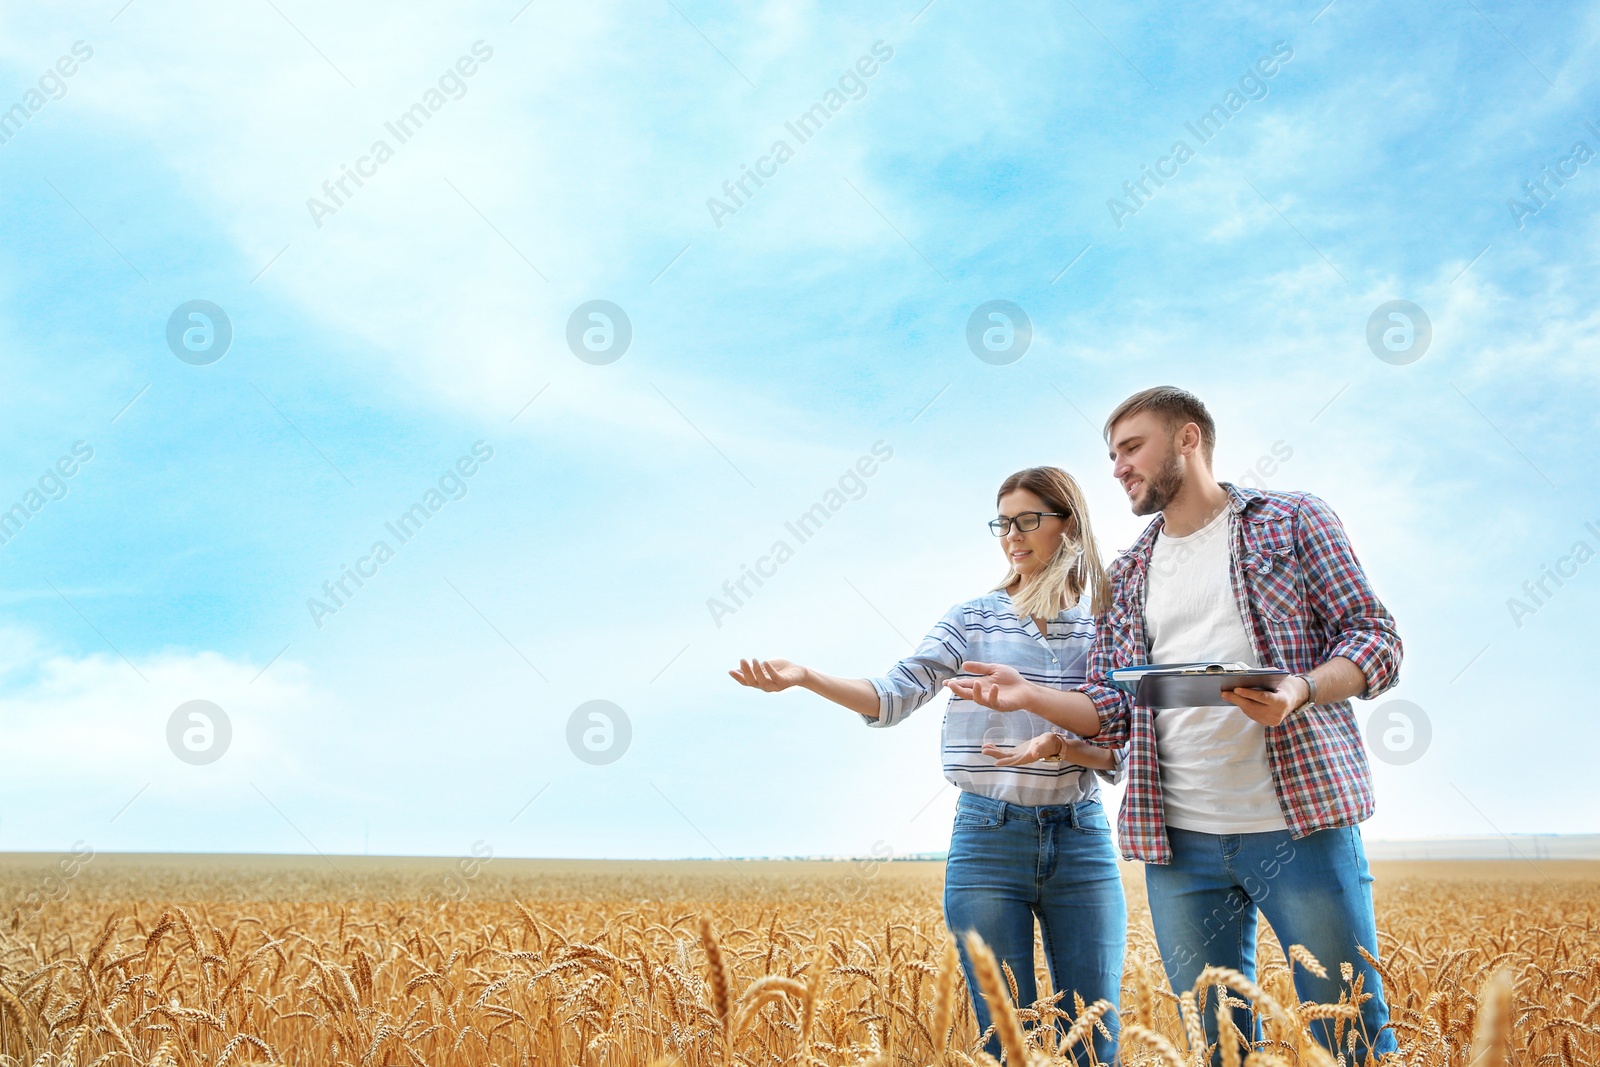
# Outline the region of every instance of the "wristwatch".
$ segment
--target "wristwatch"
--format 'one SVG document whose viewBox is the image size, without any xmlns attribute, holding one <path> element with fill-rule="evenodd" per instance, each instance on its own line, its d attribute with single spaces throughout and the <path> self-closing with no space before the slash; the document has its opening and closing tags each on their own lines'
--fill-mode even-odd
<svg viewBox="0 0 1600 1067">
<path fill-rule="evenodd" d="M 1058 740 L 1058 750 L 1055 755 L 1039 757 L 1041 762 L 1047 762 L 1056 763 L 1064 761 L 1063 738 L 1058 734 L 1052 733 Z"/>
<path fill-rule="evenodd" d="M 1291 713 L 1302 711 L 1317 704 L 1317 684 L 1309 672 L 1293 675 L 1306 683 L 1308 691 L 1308 697 L 1303 704 L 1293 709 Z"/>
</svg>

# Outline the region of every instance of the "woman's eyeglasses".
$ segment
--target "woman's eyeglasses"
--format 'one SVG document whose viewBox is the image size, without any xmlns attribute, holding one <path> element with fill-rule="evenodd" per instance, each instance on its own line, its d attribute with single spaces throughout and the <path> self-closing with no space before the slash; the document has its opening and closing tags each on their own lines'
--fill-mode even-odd
<svg viewBox="0 0 1600 1067">
<path fill-rule="evenodd" d="M 1032 532 L 1038 528 L 1043 517 L 1068 518 L 1067 514 L 1061 513 L 1023 512 L 1009 518 L 1003 516 L 987 524 L 996 537 L 1006 536 L 1013 523 L 1020 532 Z"/>
</svg>

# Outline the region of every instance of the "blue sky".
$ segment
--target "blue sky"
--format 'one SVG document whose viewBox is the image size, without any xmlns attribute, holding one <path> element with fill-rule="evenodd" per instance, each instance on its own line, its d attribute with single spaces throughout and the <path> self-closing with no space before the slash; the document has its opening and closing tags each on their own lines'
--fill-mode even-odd
<svg viewBox="0 0 1600 1067">
<path fill-rule="evenodd" d="M 1520 620 L 1506 603 L 1583 541 L 1600 551 L 1597 437 L 1600 8 L 1594 5 L 1196 5 L 1152 15 L 1126 5 L 605 5 L 201 5 L 117 0 L 0 13 L 0 149 L 0 508 L 23 504 L 27 521 L 0 548 L 0 849 L 349 852 L 650 857 L 942 850 L 955 794 L 938 772 L 938 704 L 883 733 L 809 694 L 741 691 L 723 673 L 743 655 L 784 656 L 842 675 L 880 675 L 951 605 L 993 585 L 1003 566 L 984 524 L 1005 474 L 1049 462 L 1078 475 L 1108 553 L 1141 530 L 1109 474 L 1099 422 L 1129 392 L 1170 381 L 1206 398 L 1219 421 L 1218 475 L 1236 479 L 1278 447 L 1271 488 L 1313 490 L 1335 506 L 1406 641 L 1402 683 L 1388 695 L 1423 708 L 1433 739 L 1415 763 L 1377 764 L 1376 837 L 1596 830 L 1595 733 L 1587 704 L 1540 682 L 1550 662 L 1592 659 L 1600 562 L 1587 561 Z M 731 616 L 706 607 L 879 441 L 893 456 Z M 234 330 L 226 354 L 206 366 L 180 361 L 165 341 L 169 316 L 195 299 L 220 305 Z M 1026 354 L 996 366 L 967 347 L 968 317 L 990 299 L 1017 303 L 1033 323 Z M 1390 299 L 1418 304 L 1433 328 L 1422 358 L 1394 366 L 1367 347 L 1367 319 Z M 633 337 L 620 359 L 598 366 L 568 349 L 568 317 L 592 299 L 622 307 Z M 591 699 L 622 707 L 632 735 L 620 759 L 593 766 L 568 747 L 568 719 Z M 213 763 L 180 761 L 167 742 L 174 709 L 199 698 L 223 708 L 233 736 Z M 394 554 L 320 619 L 307 605 L 383 539 Z M 385 530 L 444 477 L 442 505 L 404 545 Z M 771 175 L 728 215 L 707 204 L 755 166 Z M 803 145 L 786 127 L 833 91 L 838 108 Z M 386 128 L 432 90 L 437 108 L 404 144 Z M 1133 204 L 1123 186 L 1159 165 L 1170 176 Z M 349 167 L 367 170 L 330 211 L 324 189 Z M 1228 117 L 1203 143 L 1189 128 L 1217 104 Z"/>
</svg>

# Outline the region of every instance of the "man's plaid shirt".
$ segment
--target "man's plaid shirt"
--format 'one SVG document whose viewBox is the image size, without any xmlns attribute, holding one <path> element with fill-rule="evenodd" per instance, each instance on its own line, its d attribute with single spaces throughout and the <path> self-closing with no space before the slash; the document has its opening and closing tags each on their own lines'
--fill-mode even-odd
<svg viewBox="0 0 1600 1067">
<path fill-rule="evenodd" d="M 1267 492 L 1221 483 L 1230 496 L 1230 585 L 1259 662 L 1302 674 L 1338 655 L 1352 660 L 1367 676 L 1367 700 L 1396 685 L 1403 647 L 1392 616 L 1374 594 L 1337 517 L 1322 499 L 1307 493 Z M 1160 515 L 1111 566 L 1112 608 L 1100 617 L 1084 683 L 1076 688 L 1091 698 L 1103 723 L 1095 744 L 1129 744 L 1126 791 L 1119 817 L 1119 844 L 1126 859 L 1165 864 L 1173 857 L 1166 831 L 1152 708 L 1134 705 L 1130 696 L 1107 680 L 1111 668 L 1148 663 L 1149 649 L 1145 612 L 1149 559 L 1162 520 Z M 1349 700 L 1294 712 L 1279 725 L 1266 727 L 1266 745 L 1274 788 L 1292 835 L 1298 838 L 1323 828 L 1357 824 L 1372 815 L 1373 801 L 1363 738 Z"/>
</svg>

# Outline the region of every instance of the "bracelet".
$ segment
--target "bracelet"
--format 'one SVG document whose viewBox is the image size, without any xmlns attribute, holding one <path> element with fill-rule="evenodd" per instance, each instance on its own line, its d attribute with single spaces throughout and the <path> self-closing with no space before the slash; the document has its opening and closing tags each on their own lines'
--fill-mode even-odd
<svg viewBox="0 0 1600 1067">
<path fill-rule="evenodd" d="M 1058 741 L 1058 749 L 1056 754 L 1049 756 L 1044 756 L 1040 758 L 1040 762 L 1047 762 L 1056 763 L 1064 761 L 1063 742 L 1061 735 L 1053 733 L 1050 735 L 1056 737 Z"/>
</svg>

